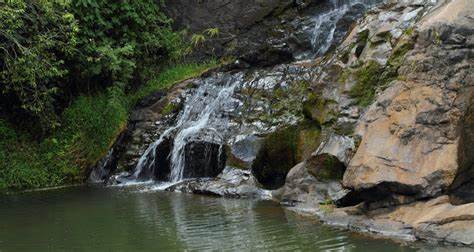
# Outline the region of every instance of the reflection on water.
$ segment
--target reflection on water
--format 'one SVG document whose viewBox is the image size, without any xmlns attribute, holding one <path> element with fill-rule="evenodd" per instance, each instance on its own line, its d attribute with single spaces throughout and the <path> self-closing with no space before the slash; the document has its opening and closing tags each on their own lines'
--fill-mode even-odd
<svg viewBox="0 0 474 252">
<path fill-rule="evenodd" d="M 53 191 L 35 192 L 16 195 L 0 196 L 0 251 L 59 251 L 63 250 L 92 251 L 247 251 L 365 251 L 410 251 L 415 249 L 384 240 L 374 240 L 322 226 L 312 218 L 302 217 L 281 208 L 273 202 L 262 202 L 247 200 L 237 200 L 163 192 L 154 192 L 146 193 L 124 188 L 99 189 L 79 187 Z"/>
</svg>

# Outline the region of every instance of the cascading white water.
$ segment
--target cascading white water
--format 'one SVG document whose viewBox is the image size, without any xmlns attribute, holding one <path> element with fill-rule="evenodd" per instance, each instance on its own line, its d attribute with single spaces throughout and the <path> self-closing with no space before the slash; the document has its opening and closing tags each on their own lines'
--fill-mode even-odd
<svg viewBox="0 0 474 252">
<path fill-rule="evenodd" d="M 215 134 L 212 139 L 207 139 L 207 141 L 216 141 L 220 144 L 222 144 L 224 139 L 223 132 L 219 132 L 216 126 L 226 127 L 227 122 L 226 118 L 220 118 L 217 126 L 216 121 L 211 119 L 211 116 L 215 116 L 221 114 L 223 108 L 231 101 L 234 90 L 238 82 L 229 83 L 221 89 L 219 91 L 217 97 L 204 107 L 201 112 L 191 118 L 192 111 L 196 109 L 194 99 L 202 99 L 207 89 L 205 88 L 200 89 L 194 96 L 192 100 L 186 104 L 183 115 L 179 120 L 178 125 L 182 125 L 174 140 L 173 149 L 171 153 L 171 168 L 170 181 L 176 182 L 182 179 L 183 175 L 185 160 L 185 147 L 188 142 L 195 137 L 198 137 L 200 132 L 209 131 Z M 218 136 L 218 140 L 214 138 Z"/>
<path fill-rule="evenodd" d="M 170 169 L 169 182 L 177 182 L 182 180 L 186 164 L 186 145 L 194 141 L 202 141 L 220 145 L 219 153 L 222 151 L 222 145 L 226 143 L 230 134 L 228 112 L 236 109 L 240 101 L 233 98 L 234 92 L 237 85 L 245 85 L 244 72 L 231 75 L 223 73 L 202 80 L 194 94 L 186 99 L 184 106 L 176 121 L 175 125 L 164 131 L 156 141 L 149 146 L 139 160 L 131 179 L 140 181 L 153 179 L 155 166 L 157 161 L 157 148 L 166 140 L 173 139 L 172 149 L 169 155 Z M 304 58 L 324 55 L 333 43 L 338 22 L 342 19 L 355 4 L 361 4 L 366 8 L 380 0 L 330 0 L 330 9 L 312 17 L 310 24 L 312 29 L 310 33 L 313 52 L 305 54 Z"/>
<path fill-rule="evenodd" d="M 225 140 L 228 120 L 225 114 L 226 111 L 235 107 L 236 101 L 232 97 L 235 87 L 242 82 L 242 73 L 222 79 L 226 83 L 215 83 L 215 79 L 211 78 L 206 82 L 202 83 L 195 93 L 185 101 L 184 107 L 177 120 L 176 124 L 168 129 L 152 144 L 147 149 L 140 159 L 133 175 L 133 179 L 138 179 L 142 173 L 151 174 L 150 170 L 154 169 L 157 154 L 156 151 L 158 146 L 168 137 L 174 133 L 173 148 L 170 154 L 171 168 L 171 173 L 169 179 L 172 182 L 177 182 L 183 179 L 183 173 L 185 165 L 185 147 L 189 142 L 199 140 L 216 143 L 222 145 Z"/>
<path fill-rule="evenodd" d="M 380 2 L 382 1 L 377 0 L 360 0 L 356 1 L 352 0 L 331 0 L 330 3 L 331 6 L 329 11 L 320 14 L 314 17 L 313 21 L 314 25 L 311 43 L 313 48 L 314 54 L 317 56 L 321 56 L 325 54 L 333 44 L 338 22 L 358 3 L 366 9 L 370 8 Z"/>
<path fill-rule="evenodd" d="M 337 23 L 344 15 L 348 11 L 349 7 L 348 5 L 343 5 L 339 7 L 336 7 L 332 10 L 326 13 L 320 15 L 316 17 L 316 18 L 313 36 L 311 42 L 316 55 L 322 55 L 327 52 L 331 45 L 333 41 Z"/>
</svg>

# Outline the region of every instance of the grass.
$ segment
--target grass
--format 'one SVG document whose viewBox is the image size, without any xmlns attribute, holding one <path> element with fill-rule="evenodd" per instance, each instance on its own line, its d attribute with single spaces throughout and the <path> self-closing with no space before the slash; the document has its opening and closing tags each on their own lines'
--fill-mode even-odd
<svg viewBox="0 0 474 252">
<path fill-rule="evenodd" d="M 63 123 L 60 128 L 48 137 L 39 142 L 34 140 L 27 132 L 16 132 L 11 125 L 2 120 L 0 124 L 1 137 L 0 144 L 0 156 L 2 161 L 0 165 L 0 190 L 18 190 L 47 187 L 82 182 L 87 168 L 95 164 L 108 150 L 117 136 L 126 126 L 128 112 L 123 93 L 119 93 L 110 89 L 107 93 L 94 96 L 81 96 L 68 108 L 62 113 Z"/>
<path fill-rule="evenodd" d="M 167 68 L 141 88 L 134 93 L 126 94 L 118 88 L 110 88 L 105 92 L 93 95 L 84 95 L 77 98 L 72 105 L 65 110 L 62 115 L 62 125 L 48 137 L 40 141 L 35 140 L 29 133 L 17 130 L 7 122 L 0 119 L 0 191 L 11 190 L 20 190 L 50 187 L 83 182 L 88 168 L 94 165 L 100 158 L 104 156 L 113 144 L 118 136 L 126 127 L 130 110 L 137 101 L 159 90 L 167 90 L 176 83 L 185 79 L 197 76 L 210 68 L 218 65 L 217 60 L 202 64 L 184 64 L 172 66 Z"/>
<path fill-rule="evenodd" d="M 177 82 L 182 81 L 189 78 L 197 76 L 210 69 L 220 64 L 217 60 L 212 60 L 205 63 L 193 63 L 181 64 L 173 66 L 166 68 L 155 78 L 149 81 L 146 85 L 141 88 L 130 97 L 132 103 L 135 103 L 145 97 L 159 90 L 164 90 L 168 89 L 173 86 Z"/>
</svg>

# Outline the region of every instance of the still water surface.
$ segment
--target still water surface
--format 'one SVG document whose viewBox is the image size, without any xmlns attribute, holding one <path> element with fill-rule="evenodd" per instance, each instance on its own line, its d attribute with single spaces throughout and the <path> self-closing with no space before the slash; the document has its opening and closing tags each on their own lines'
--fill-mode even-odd
<svg viewBox="0 0 474 252">
<path fill-rule="evenodd" d="M 385 240 L 378 240 L 323 226 L 310 217 L 303 217 L 281 208 L 276 203 L 239 199 L 228 199 L 168 192 L 144 192 L 129 188 L 98 188 L 76 187 L 49 191 L 31 192 L 4 196 L 0 196 L 0 251 L 362 251 L 366 252 L 399 251 L 413 251 L 418 249 L 411 245 L 402 245 Z"/>
</svg>

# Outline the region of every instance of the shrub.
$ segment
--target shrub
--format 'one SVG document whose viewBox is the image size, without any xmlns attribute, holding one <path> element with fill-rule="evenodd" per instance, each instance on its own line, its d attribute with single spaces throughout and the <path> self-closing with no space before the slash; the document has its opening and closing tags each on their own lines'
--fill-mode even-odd
<svg viewBox="0 0 474 252">
<path fill-rule="evenodd" d="M 114 86 L 129 90 L 132 83 L 136 86 L 144 83 L 149 79 L 150 73 L 158 71 L 162 66 L 178 60 L 186 53 L 188 48 L 182 39 L 181 34 L 171 29 L 171 21 L 161 11 L 161 1 L 149 0 L 138 1 L 86 0 L 65 1 L 61 0 L 9 0 L 2 4 L 0 11 L 0 82 L 0 105 L 4 114 L 18 125 L 27 123 L 29 128 L 40 131 L 43 137 L 60 125 L 60 115 L 65 107 L 72 103 L 75 98 L 84 93 L 89 94 Z"/>
<path fill-rule="evenodd" d="M 67 1 L 44 0 L 40 1 L 11 0 L 3 3 L 0 9 L 0 67 L 0 106 L 9 108 L 9 112 L 22 112 L 22 116 L 35 119 L 32 125 L 38 122 L 43 129 L 54 128 L 58 123 L 54 107 L 55 98 L 69 71 L 66 62 L 66 58 L 70 57 L 75 53 L 78 29 L 78 25 L 72 14 L 66 10 L 68 6 Z"/>
</svg>

